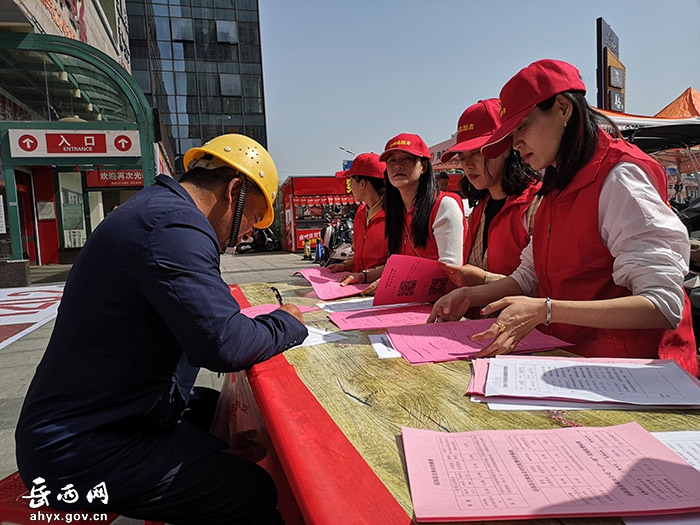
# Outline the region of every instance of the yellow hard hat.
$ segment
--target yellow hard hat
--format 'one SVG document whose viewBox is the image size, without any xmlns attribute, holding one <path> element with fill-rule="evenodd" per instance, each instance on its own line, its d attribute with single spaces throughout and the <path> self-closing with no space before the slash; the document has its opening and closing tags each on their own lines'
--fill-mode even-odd
<svg viewBox="0 0 700 525">
<path fill-rule="evenodd" d="M 278 190 L 278 173 L 272 158 L 266 150 L 257 142 L 248 136 L 237 134 L 225 134 L 212 139 L 200 147 L 191 148 L 184 155 L 184 165 L 187 172 L 199 159 L 208 154 L 239 171 L 245 175 L 261 189 L 267 203 L 267 210 L 262 220 L 253 226 L 262 229 L 270 227 L 274 219 L 274 203 Z M 213 169 L 222 165 L 217 162 L 205 167 Z"/>
</svg>

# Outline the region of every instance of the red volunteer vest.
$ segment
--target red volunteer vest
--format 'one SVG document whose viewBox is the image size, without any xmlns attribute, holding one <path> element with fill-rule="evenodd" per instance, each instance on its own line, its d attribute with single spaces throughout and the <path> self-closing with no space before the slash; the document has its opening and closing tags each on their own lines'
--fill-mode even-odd
<svg viewBox="0 0 700 525">
<path fill-rule="evenodd" d="M 652 180 L 657 188 L 661 174 L 665 175 L 659 164 L 635 147 L 621 140 L 614 140 L 601 129 L 597 149 L 591 161 L 579 171 L 566 188 L 560 192 L 554 191 L 544 196 L 537 213 L 533 235 L 533 254 L 540 296 L 563 300 L 591 300 L 615 298 L 632 295 L 626 288 L 615 285 L 612 278 L 613 258 L 599 235 L 598 204 L 601 186 L 612 168 L 621 161 L 634 163 L 658 179 Z M 676 330 L 656 329 L 599 329 L 561 324 L 540 327 L 541 330 L 576 345 L 572 350 L 578 354 L 590 357 L 614 357 L 674 359 L 694 376 L 698 376 L 698 367 L 689 300 L 687 295 L 680 325 Z"/>
<path fill-rule="evenodd" d="M 404 213 L 404 225 L 405 225 L 398 254 L 417 256 L 435 260 L 439 260 L 439 255 L 435 237 L 432 233 L 428 235 L 426 245 L 423 249 L 413 244 L 413 239 L 408 237 L 406 233 L 410 231 L 413 214 L 413 207 L 408 211 Z M 440 192 L 431 211 L 429 223 L 431 228 L 435 221 L 442 199 L 446 197 L 454 198 L 458 203 L 462 211 L 463 223 L 463 227 L 466 235 L 467 226 L 463 211 L 464 211 L 462 200 L 459 195 L 451 192 Z"/>
<path fill-rule="evenodd" d="M 487 266 L 486 270 L 503 275 L 509 275 L 519 266 L 521 253 L 530 240 L 530 236 L 525 224 L 527 211 L 540 188 L 542 183 L 528 186 L 522 194 L 508 196 L 503 207 L 492 220 L 488 230 Z M 464 253 L 464 264 L 468 262 L 478 228 L 488 199 L 483 199 L 473 210 L 470 216 Z"/>
<path fill-rule="evenodd" d="M 388 244 L 385 237 L 385 224 L 386 218 L 385 211 L 381 208 L 370 220 L 366 226 L 367 205 L 363 203 L 358 209 L 354 218 L 353 227 L 354 258 L 352 271 L 356 273 L 366 269 L 370 269 L 385 264 L 388 257 Z"/>
</svg>

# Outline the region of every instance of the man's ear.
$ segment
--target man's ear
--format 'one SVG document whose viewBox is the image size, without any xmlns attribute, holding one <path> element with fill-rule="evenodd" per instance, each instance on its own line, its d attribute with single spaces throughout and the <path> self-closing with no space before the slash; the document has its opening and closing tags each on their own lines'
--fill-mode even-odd
<svg viewBox="0 0 700 525">
<path fill-rule="evenodd" d="M 227 205 L 231 205 L 232 203 L 236 202 L 240 191 L 241 183 L 241 179 L 237 177 L 230 180 L 226 186 L 225 196 L 227 200 Z"/>
</svg>

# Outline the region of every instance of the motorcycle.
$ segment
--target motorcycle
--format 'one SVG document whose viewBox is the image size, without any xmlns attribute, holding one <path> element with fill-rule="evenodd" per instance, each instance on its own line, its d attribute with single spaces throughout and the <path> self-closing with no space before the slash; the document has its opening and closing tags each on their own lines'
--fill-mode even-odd
<svg viewBox="0 0 700 525">
<path fill-rule="evenodd" d="M 251 235 L 244 237 L 242 241 L 236 246 L 236 253 L 241 254 L 249 252 L 257 252 L 278 250 L 280 246 L 278 241 L 276 240 L 272 231 L 270 228 L 261 229 L 253 228 Z"/>
<path fill-rule="evenodd" d="M 331 264 L 344 262 L 348 258 L 353 255 L 352 243 L 353 233 L 353 218 L 331 219 L 328 215 L 326 224 L 321 231 L 321 239 L 323 246 L 323 253 L 319 262 L 323 268 Z"/>
</svg>

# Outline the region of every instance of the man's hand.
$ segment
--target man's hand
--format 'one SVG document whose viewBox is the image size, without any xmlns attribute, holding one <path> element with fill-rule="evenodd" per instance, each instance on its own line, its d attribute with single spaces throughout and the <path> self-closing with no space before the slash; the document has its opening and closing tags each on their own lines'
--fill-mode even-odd
<svg viewBox="0 0 700 525">
<path fill-rule="evenodd" d="M 283 310 L 293 316 L 303 324 L 304 324 L 304 320 L 302 314 L 300 310 L 296 305 L 290 304 L 284 304 L 277 309 Z"/>
<path fill-rule="evenodd" d="M 346 271 L 348 270 L 345 264 L 346 263 L 333 263 L 335 264 L 330 264 L 326 267 L 332 272 L 335 273 L 339 272 Z"/>
</svg>

